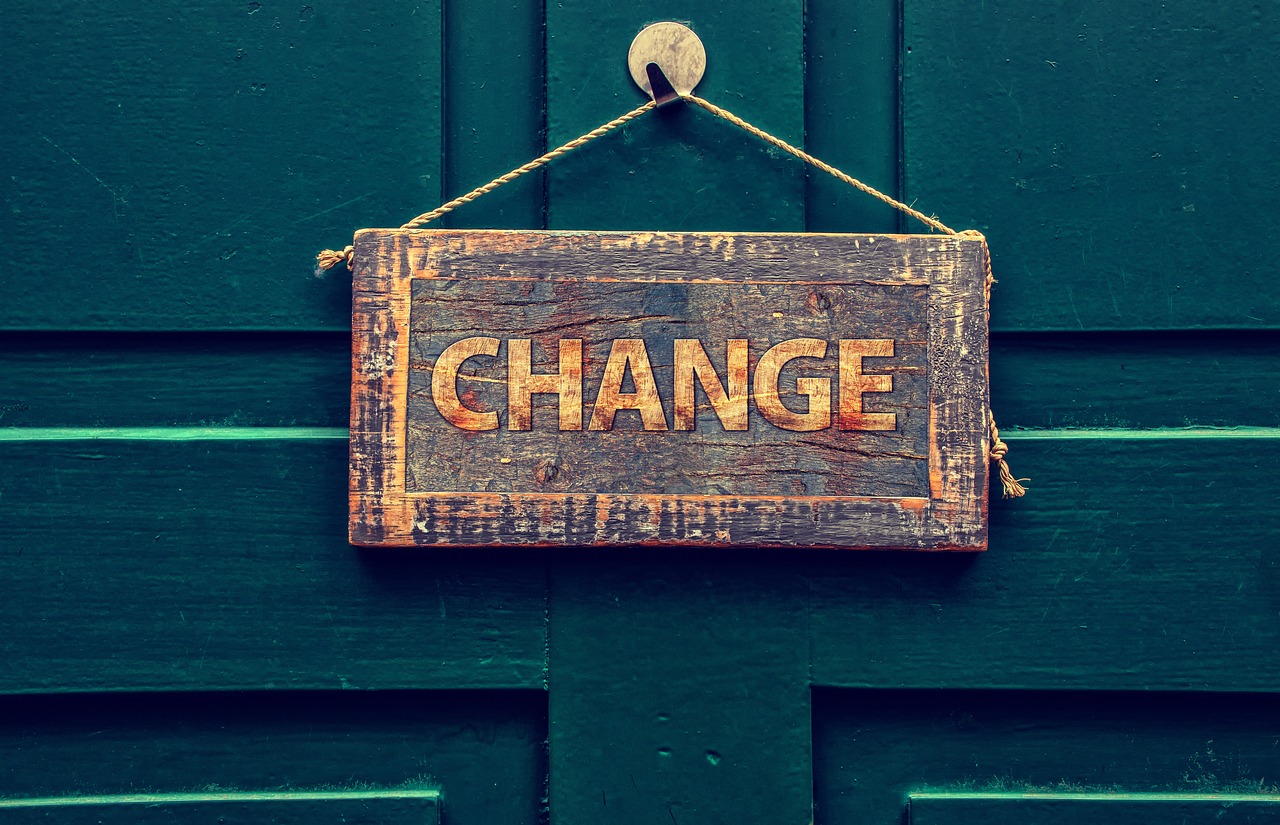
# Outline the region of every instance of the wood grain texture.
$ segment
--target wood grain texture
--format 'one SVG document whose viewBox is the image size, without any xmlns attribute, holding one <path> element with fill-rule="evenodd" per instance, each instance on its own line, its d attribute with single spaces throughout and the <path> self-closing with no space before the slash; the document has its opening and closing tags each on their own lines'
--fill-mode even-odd
<svg viewBox="0 0 1280 825">
<path fill-rule="evenodd" d="M 312 278 L 315 252 L 369 223 L 396 224 L 441 200 L 441 0 L 396 0 L 365 10 L 334 2 L 297 3 L 127 0 L 110 6 L 53 6 L 31 0 L 15 0 L 0 7 L 0 27 L 29 34 L 12 40 L 5 102 L 11 127 L 0 138 L 7 171 L 0 185 L 0 237 L 74 238 L 82 262 L 69 265 L 61 241 L 27 243 L 20 266 L 0 270 L 0 329 L 346 329 L 348 292 L 345 276 Z"/>
<path fill-rule="evenodd" d="M 1256 46 L 1280 39 L 1280 19 L 1258 0 L 1232 0 L 1211 6 L 1181 1 L 1153 8 L 1140 0 L 1068 0 L 1047 9 L 1031 2 L 993 2 L 979 5 L 906 2 L 903 96 L 906 198 L 958 228 L 977 227 L 989 235 L 998 285 L 992 302 L 994 330 L 1275 329 L 1280 323 L 1280 285 L 1276 239 L 1258 229 L 1280 206 L 1276 189 L 1252 183 L 1274 178 L 1280 166 L 1280 140 L 1267 114 L 1280 107 L 1280 88 L 1267 50 Z"/>
<path fill-rule="evenodd" d="M 546 697 L 538 691 L 346 691 L 204 692 L 0 697 L 0 776 L 6 799 L 73 795 L 82 800 L 122 794 L 159 793 L 252 794 L 313 791 L 438 791 L 447 822 L 474 825 L 499 822 L 528 825 L 539 823 L 545 777 Z M 227 816 L 226 822 L 271 822 L 270 816 Z M 43 822 L 60 821 L 61 809 Z M 194 821 L 175 816 L 170 822 Z"/>
<path fill-rule="evenodd" d="M 349 333 L 246 333 L 0 332 L 0 427 L 156 427 L 160 426 L 259 427 L 303 426 L 346 427 L 349 417 Z"/>
<path fill-rule="evenodd" d="M 14 0 L 0 5 L 8 38 L 0 225 L 9 253 L 0 283 L 0 485 L 0 691 L 60 695 L 0 698 L 0 793 L 29 795 L 401 783 L 428 773 L 443 786 L 448 823 L 791 823 L 901 825 L 912 792 L 1275 794 L 1279 598 L 1275 430 L 1186 435 L 1185 425 L 1280 428 L 1280 332 L 1274 260 L 1276 14 L 1264 0 L 946 4 L 938 2 L 616 3 L 445 0 L 441 3 L 126 2 L 100 6 Z M 992 504 L 992 552 L 977 557 L 642 546 L 600 552 L 352 551 L 345 540 L 350 294 L 345 272 L 311 277 L 316 247 L 343 243 L 357 226 L 395 224 L 639 103 L 621 59 L 634 32 L 659 16 L 690 21 L 707 42 L 712 64 L 702 94 L 890 192 L 904 172 L 892 142 L 905 127 L 906 199 L 954 225 L 982 227 L 996 255 L 991 385 L 1017 474 L 1034 477 L 1029 498 Z M 558 228 L 892 231 L 881 205 L 816 176 L 703 112 L 672 106 L 555 164 L 547 187 L 534 174 L 449 217 L 460 225 L 541 228 L 544 206 Z M 332 428 L 321 434 L 247 431 L 253 427 Z M 132 427 L 123 441 L 81 428 Z M 905 91 L 889 63 L 906 63 Z M 906 14 L 906 44 L 891 29 Z"/>
<path fill-rule="evenodd" d="M 896 198 L 901 188 L 901 4 L 900 0 L 867 0 L 854 4 L 838 0 L 805 0 L 804 148 L 811 154 Z M 817 169 L 806 171 L 805 210 L 806 230 L 818 232 L 887 232 L 918 231 L 919 226 L 907 226 L 901 213 Z"/>
<path fill-rule="evenodd" d="M 1274 694 L 1242 694 L 1079 691 L 817 690 L 813 697 L 816 824 L 852 822 L 892 825 L 905 822 L 905 807 L 910 803 L 912 821 L 959 823 L 1151 823 L 1272 822 L 1275 817 L 1280 702 Z M 1043 807 L 1032 796 L 1048 797 Z"/>
<path fill-rule="evenodd" d="M 117 690 L 170 690 L 541 687 L 544 675 L 545 572 L 537 555 L 435 554 L 430 558 L 353 552 L 345 539 L 346 444 L 344 440 L 83 440 L 0 442 L 0 583 L 0 624 L 10 630 L 0 640 L 0 693 Z"/>
<path fill-rule="evenodd" d="M 927 496 L 927 489 L 928 387 L 925 316 L 926 287 L 663 284 L 522 283 L 496 294 L 487 283 L 424 280 L 414 283 L 408 391 L 407 491 L 574 493 L 594 492 L 693 495 Z M 844 431 L 831 424 L 830 412 L 822 431 L 788 431 L 763 420 L 752 392 L 746 432 L 728 432 L 706 401 L 699 405 L 693 432 L 674 432 L 674 339 L 702 341 L 721 381 L 727 375 L 725 341 L 749 336 L 751 375 L 764 351 L 783 341 L 811 336 L 829 343 L 827 357 L 789 364 L 779 385 L 779 402 L 787 409 L 805 410 L 810 401 L 795 390 L 798 374 L 837 383 L 837 341 L 843 338 L 891 338 L 900 344 L 894 356 L 868 359 L 868 371 L 893 377 L 893 393 L 866 394 L 867 407 L 896 416 L 896 426 L 888 432 Z M 532 340 L 535 373 L 557 372 L 556 355 L 564 339 L 584 340 L 585 401 L 579 396 L 577 407 L 591 422 L 565 432 L 557 426 L 555 398 L 544 394 L 533 402 L 533 435 L 509 430 L 507 357 L 511 339 Z M 663 408 L 660 432 L 644 432 L 639 414 L 620 412 L 605 430 L 594 430 L 597 389 L 616 384 L 603 378 L 613 340 L 644 340 Z M 504 342 L 496 357 L 476 360 L 456 383 L 473 408 L 497 412 L 497 428 L 479 433 L 443 423 L 430 386 L 441 349 L 479 330 Z M 555 466 L 553 478 L 536 479 L 539 466 Z"/>
<path fill-rule="evenodd" d="M 545 122 L 546 102 L 544 7 L 542 0 L 443 0 L 444 50 L 444 91 L 441 114 L 444 133 L 443 184 L 442 200 L 452 199 L 547 151 Z M 543 228 L 545 224 L 545 169 L 528 174 L 481 199 L 443 217 L 437 226 L 487 228 Z M 396 221 L 400 222 L 436 206 L 435 202 L 422 202 Z"/>
<path fill-rule="evenodd" d="M 803 231 L 805 170 L 802 163 L 770 153 L 760 141 L 692 106 L 672 104 L 553 164 L 548 171 L 548 227 L 559 229 L 705 231 Z M 802 0 L 728 5 L 716 0 L 655 0 L 641 4 L 566 0 L 546 5 L 547 146 L 557 146 L 641 104 L 648 97 L 631 81 L 624 58 L 634 36 L 649 23 L 664 20 L 688 21 L 703 42 L 709 56 L 707 70 L 696 91 L 790 141 L 800 142 L 804 134 L 804 12 Z"/>
<path fill-rule="evenodd" d="M 812 816 L 811 744 L 806 633 L 806 582 L 791 566 L 778 564 L 776 555 L 746 560 L 720 549 L 686 552 L 646 549 L 638 553 L 602 555 L 593 551 L 569 551 L 554 558 L 550 580 L 549 697 L 551 808 L 560 825 L 665 822 L 808 822 Z"/>
<path fill-rule="evenodd" d="M 993 407 L 1002 425 L 1031 428 L 1116 428 L 1280 426 L 1280 335 L 1273 332 L 1181 331 L 1136 333 L 1030 333 L 993 336 L 991 358 Z"/>
<path fill-rule="evenodd" d="M 986 329 L 982 298 L 984 245 L 967 239 L 899 236 L 746 236 L 366 230 L 357 237 L 353 319 L 351 538 L 357 544 L 549 545 L 655 543 L 979 549 L 983 546 L 986 487 Z M 645 449 L 669 450 L 654 433 L 610 467 L 619 431 L 600 433 L 600 444 L 580 446 L 558 431 L 530 454 L 509 454 L 510 433 L 472 443 L 478 433 L 435 435 L 427 428 L 445 426 L 433 404 L 412 404 L 433 381 L 411 375 L 427 372 L 445 349 L 476 334 L 530 335 L 548 352 L 552 336 L 588 336 L 587 361 L 595 365 L 605 356 L 598 343 L 632 335 L 653 339 L 661 373 L 664 343 L 677 331 L 740 338 L 754 328 L 768 329 L 769 344 L 809 329 L 815 320 L 839 333 L 901 336 L 907 365 L 926 369 L 925 383 L 905 376 L 904 445 L 887 448 L 869 436 L 850 451 L 831 446 L 822 461 L 778 455 L 780 471 L 789 459 L 814 470 L 869 453 L 907 456 L 906 475 L 892 466 L 870 468 L 889 481 L 810 480 L 791 471 L 776 487 L 728 485 L 722 494 L 702 482 L 645 481 L 682 462 L 730 475 L 741 460 L 728 457 L 716 468 L 724 435 L 716 435 L 711 450 L 700 450 L 692 433 L 683 452 L 650 460 Z M 459 383 L 459 390 L 483 406 L 488 384 L 506 383 L 496 372 Z M 927 488 L 895 488 L 899 478 L 918 484 L 924 455 L 928 454 Z M 778 285 L 781 274 L 799 275 L 801 289 Z M 869 310 L 877 320 L 844 321 L 844 314 Z M 806 451 L 825 447 L 834 436 L 804 440 Z M 501 340 L 489 336 L 480 352 L 497 355 Z M 497 426 L 492 410 L 475 419 Z M 914 285 L 928 289 L 924 293 L 890 289 Z M 910 350 L 927 341 L 923 358 Z M 923 296 L 928 326 L 918 312 Z"/>
<path fill-rule="evenodd" d="M 354 553 L 346 547 L 341 490 L 347 462 L 343 442 L 86 441 L 3 443 L 0 495 L 0 565 L 7 597 L 0 601 L 0 620 L 10 629 L 1 649 L 3 691 L 189 688 L 196 689 L 351 686 L 539 686 L 543 677 L 545 602 L 543 559 L 524 553 Z M 1278 539 L 1266 508 L 1234 530 L 1230 554 L 1202 552 L 1222 544 L 1217 518 L 1236 506 L 1237 490 L 1263 485 L 1274 462 L 1276 438 L 1012 439 L 1025 473 L 1044 479 L 1045 496 L 993 506 L 993 550 L 977 562 L 879 554 L 852 559 L 791 553 L 786 562 L 810 580 L 813 680 L 817 685 L 1071 687 L 1106 689 L 1267 690 L 1272 683 L 1271 653 L 1280 642 L 1273 606 L 1280 570 L 1267 551 Z M 776 575 L 778 558 L 708 551 L 707 563 L 750 578 L 753 565 Z M 639 565 L 662 550 L 617 551 Z M 86 528 L 91 531 L 94 552 L 80 552 Z"/>
<path fill-rule="evenodd" d="M 0 427 L 311 426 L 347 428 L 350 414 L 350 333 L 13 333 L 0 333 Z M 992 406 L 1005 430 L 1059 428 L 1280 427 L 1280 336 L 1269 332 L 1199 332 L 996 334 L 991 339 Z"/>
<path fill-rule="evenodd" d="M 923 564 L 913 558 L 889 555 L 861 557 L 841 568 L 830 564 L 812 569 L 813 680 L 816 685 L 981 688 L 1132 690 L 1271 691 L 1275 684 L 1275 650 L 1280 648 L 1280 625 L 1274 608 L 1280 592 L 1280 562 L 1273 551 L 1280 541 L 1274 503 L 1264 497 L 1251 504 L 1247 517 L 1236 519 L 1242 490 L 1264 489 L 1280 453 L 1280 437 L 1270 436 L 1136 437 L 1008 437 L 1020 473 L 1033 478 L 1037 495 L 992 506 L 990 553 Z"/>
</svg>

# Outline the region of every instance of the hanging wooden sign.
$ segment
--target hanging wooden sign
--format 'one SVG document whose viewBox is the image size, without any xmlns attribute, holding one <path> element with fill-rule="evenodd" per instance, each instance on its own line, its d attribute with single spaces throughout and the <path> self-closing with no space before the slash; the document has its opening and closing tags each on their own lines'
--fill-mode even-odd
<svg viewBox="0 0 1280 825">
<path fill-rule="evenodd" d="M 985 550 L 989 452 L 985 242 L 974 236 L 605 233 L 441 230 L 367 230 L 357 233 L 349 258 L 354 264 L 350 521 L 352 543 L 384 546 L 605 545 L 660 544 L 939 550 Z"/>
</svg>

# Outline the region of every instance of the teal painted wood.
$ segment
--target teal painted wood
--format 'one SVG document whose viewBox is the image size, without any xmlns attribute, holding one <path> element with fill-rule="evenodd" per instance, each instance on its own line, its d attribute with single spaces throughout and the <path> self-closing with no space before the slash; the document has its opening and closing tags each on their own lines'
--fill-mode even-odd
<svg viewBox="0 0 1280 825">
<path fill-rule="evenodd" d="M 542 687 L 544 676 L 545 573 L 538 553 L 433 553 L 413 560 L 396 554 L 357 552 L 346 541 L 346 442 L 339 430 L 335 439 L 159 440 L 147 432 L 138 440 L 0 441 L 0 615 L 0 693 L 43 691 Z"/>
<path fill-rule="evenodd" d="M 320 246 L 347 244 L 355 228 L 401 222 L 441 198 L 440 88 L 441 36 L 439 0 L 399 0 L 370 9 L 324 1 L 307 4 L 178 2 L 55 5 L 18 0 L 0 8 L 0 26 L 16 35 L 8 45 L 9 75 L 3 96 L 9 124 L 0 139 L 7 170 L 0 185 L 0 236 L 22 248 L 20 264 L 0 272 L 0 329 L 343 329 L 348 327 L 349 290 L 343 278 L 313 279 L 314 254 Z"/>
<path fill-rule="evenodd" d="M 1280 337 L 1271 332 L 1178 332 L 1160 333 L 1039 333 L 994 335 L 991 342 L 991 380 L 992 406 L 1002 427 L 1053 428 L 1068 427 L 1141 429 L 1159 427 L 1217 426 L 1251 426 L 1274 427 L 1280 425 Z"/>
<path fill-rule="evenodd" d="M 910 825 L 968 825 L 972 823 L 1019 823 L 1034 822 L 1040 825 L 1072 825 L 1083 821 L 1106 822 L 1112 825 L 1151 825 L 1168 822 L 1183 825 L 1260 825 L 1280 818 L 1280 795 L 1219 795 L 1099 794 L 1002 794 L 978 795 L 942 794 L 912 794 L 910 801 Z"/>
<path fill-rule="evenodd" d="M 610 822 L 808 822 L 811 815 L 809 716 L 805 699 L 802 580 L 778 571 L 746 579 L 697 554 L 679 554 L 665 558 L 646 551 L 592 562 L 582 557 L 551 568 L 549 673 L 550 729 L 550 814 L 554 824 Z M 694 107 L 677 104 L 660 110 L 555 164 L 549 172 L 549 227 L 563 229 L 798 231 L 804 229 L 804 169 L 797 161 L 769 151 L 758 140 Z M 661 19 L 689 20 L 707 48 L 710 62 L 698 93 L 794 143 L 802 141 L 804 128 L 803 13 L 800 2 L 725 6 L 717 3 L 603 4 L 572 1 L 547 5 L 548 144 L 556 146 L 643 102 L 621 59 L 634 35 L 646 24 Z"/>
<path fill-rule="evenodd" d="M 536 154 L 545 99 L 553 146 L 640 102 L 620 59 L 639 25 L 665 16 L 689 20 L 709 45 L 705 96 L 890 191 L 895 180 L 890 2 L 850 9 L 828 0 L 767 6 L 548 4 L 545 95 L 538 4 L 494 1 L 427 5 L 396 3 L 371 10 L 263 5 L 4 6 L 0 19 L 12 33 L 0 229 L 15 253 L 0 280 L 0 328 L 50 331 L 0 338 L 0 428 L 0 460 L 0 693 L 77 692 L 85 696 L 0 697 L 0 787 L 28 795 L 328 784 L 395 785 L 426 772 L 444 785 L 450 822 L 534 821 L 548 766 L 539 753 L 550 714 L 551 822 L 807 822 L 811 780 L 820 823 L 900 822 L 908 795 L 918 790 L 1074 788 L 1274 793 L 1276 724 L 1275 691 L 1277 514 L 1267 495 L 1278 440 L 1270 429 L 1196 437 L 1144 427 L 1278 426 L 1274 244 L 1251 215 L 1275 212 L 1266 180 L 1278 154 L 1267 116 L 1276 102 L 1266 48 L 1278 34 L 1264 4 L 1233 0 L 1224 7 L 998 3 L 963 8 L 906 3 L 905 194 L 927 212 L 990 234 L 998 278 L 992 365 L 995 408 L 1004 427 L 1090 427 L 1010 437 L 1015 470 L 1034 479 L 1029 499 L 993 503 L 992 551 L 979 560 L 623 550 L 611 555 L 355 553 L 343 537 L 349 288 L 344 272 L 313 280 L 310 256 L 362 226 L 395 224 Z M 559 163 L 550 173 L 551 219 L 558 228 L 873 229 L 881 209 L 697 110 L 655 114 Z M 456 225 L 541 226 L 541 183 L 535 175 L 455 214 Z M 271 334 L 62 335 L 67 330 L 280 330 Z M 122 440 L 92 440 L 57 427 L 133 427 Z M 966 696 L 960 687 L 1066 688 Z M 417 689 L 405 694 L 340 692 L 343 687 Z M 1244 335 L 1184 331 L 1204 327 L 1258 330 Z M 809 684 L 885 689 L 820 689 L 811 709 Z"/>
<path fill-rule="evenodd" d="M 545 772 L 546 698 L 538 691 L 351 691 L 83 695 L 0 698 L 0 781 L 6 798 L 157 793 L 248 793 L 314 791 L 439 790 L 447 822 L 479 825 L 498 822 L 535 825 L 539 820 Z"/>
<path fill-rule="evenodd" d="M 811 816 L 810 722 L 805 611 L 806 587 L 802 577 L 775 564 L 741 563 L 741 551 L 687 552 L 646 548 L 602 558 L 600 553 L 563 554 L 551 565 L 549 681 L 551 812 L 554 823 L 731 822 L 808 822 Z"/>
<path fill-rule="evenodd" d="M 811 570 L 812 677 L 816 685 L 861 686 L 1267 691 L 1275 689 L 1280 630 L 1275 607 L 1280 588 L 1280 519 L 1266 489 L 1280 450 L 1280 438 L 1274 430 L 1252 437 L 1207 433 L 1202 437 L 1118 437 L 1104 431 L 1088 437 L 1009 437 L 1016 472 L 1031 477 L 1034 493 L 1014 502 L 993 500 L 989 551 L 978 558 L 904 558 L 892 555 L 832 563 Z"/>
<path fill-rule="evenodd" d="M 444 200 L 455 198 L 544 153 L 546 88 L 544 72 L 544 22 L 542 0 L 446 0 L 444 12 Z M 538 170 L 443 218 L 435 227 L 544 229 L 545 172 Z M 393 224 L 398 225 L 439 204 L 425 203 Z"/>
<path fill-rule="evenodd" d="M 808 0 L 805 7 L 805 121 L 804 148 L 815 156 L 896 198 L 900 193 L 900 92 L 901 0 L 848 3 L 841 0 Z M 818 170 L 808 170 L 805 197 L 807 232 L 903 232 L 903 218 L 898 212 Z M 906 225 L 906 232 L 925 232 L 923 225 Z"/>
<path fill-rule="evenodd" d="M 349 419 L 350 333 L 91 333 L 46 332 L 42 333 L 0 333 L 0 427 L 157 427 L 168 426 L 249 427 L 346 427 Z"/>
<path fill-rule="evenodd" d="M 1237 0 L 1211 5 L 1179 1 L 1153 8 L 1147 3 L 1073 0 L 1051 6 L 1010 0 L 973 5 L 912 1 L 905 3 L 904 147 L 907 198 L 957 228 L 978 228 L 988 234 L 997 279 L 993 324 L 996 330 L 1275 328 L 1280 324 L 1280 284 L 1276 240 L 1262 227 L 1280 205 L 1275 189 L 1256 182 L 1274 178 L 1280 166 L 1280 144 L 1269 115 L 1280 106 L 1280 85 L 1266 47 L 1280 38 L 1280 22 L 1264 1 Z"/>
<path fill-rule="evenodd" d="M 138 825 L 179 822 L 224 824 L 230 822 L 277 823 L 332 823 L 406 825 L 427 825 L 440 822 L 439 793 L 434 791 L 364 792 L 312 792 L 132 795 L 108 797 L 65 797 L 34 799 L 0 800 L 0 824 L 47 823 L 51 818 L 64 825 L 113 825 L 118 822 Z"/>
<path fill-rule="evenodd" d="M 238 333 L 148 334 L 112 333 L 0 333 L 0 427 L 142 427 L 177 426 L 346 427 L 349 417 L 350 336 L 340 333 L 242 335 Z M 1196 426 L 1280 427 L 1280 338 L 1271 333 L 1184 333 L 1092 334 L 999 334 L 992 339 L 992 403 L 1005 430 L 1075 427 L 1139 429 Z"/>
<path fill-rule="evenodd" d="M 0 502 L 7 636 L 2 680 L 6 691 L 187 687 L 210 689 L 269 687 L 538 686 L 543 668 L 543 574 L 537 554 L 438 554 L 415 562 L 387 553 L 357 554 L 345 546 L 341 502 L 343 442 L 267 441 L 7 441 Z M 1268 688 L 1280 634 L 1270 605 L 1278 570 L 1264 550 L 1276 541 L 1275 520 L 1260 515 L 1230 522 L 1230 545 L 1221 536 L 1236 510 L 1238 491 L 1262 485 L 1280 439 L 1264 437 L 1023 439 L 1011 438 L 1023 472 L 1034 478 L 1038 496 L 993 507 L 992 553 L 976 561 L 880 556 L 857 560 L 792 555 L 811 583 L 813 681 L 828 685 L 1146 688 L 1240 690 Z M 1132 643 L 1134 653 L 1117 662 L 1112 652 Z M 89 535 L 94 553 L 72 552 Z"/>
<path fill-rule="evenodd" d="M 1138 800 L 1149 794 L 1250 796 L 1257 801 L 1221 812 L 1226 822 L 1249 822 L 1231 818 L 1248 809 L 1258 823 L 1275 821 L 1277 787 L 1274 778 L 1280 765 L 1275 743 L 1280 731 L 1277 696 L 1141 692 L 820 690 L 814 693 L 815 794 L 818 825 L 856 822 L 871 825 L 901 825 L 909 799 L 914 817 L 922 813 L 915 800 L 966 794 L 998 796 L 1012 800 L 973 818 L 941 819 L 943 808 L 964 803 L 926 802 L 937 822 L 998 823 L 1112 822 L 1181 823 L 1178 810 Z M 1130 796 L 1135 804 L 1075 802 L 1074 818 L 1055 818 L 1043 809 L 1014 799 L 1030 794 Z M 1139 811 L 1138 805 L 1148 805 L 1148 819 L 1126 820 L 1123 815 Z"/>
<path fill-rule="evenodd" d="M 804 171 L 801 163 L 769 149 L 757 139 L 697 108 L 677 103 L 645 116 L 642 120 L 554 164 L 549 171 L 549 224 L 550 228 L 691 231 L 801 231 L 804 226 Z M 670 19 L 690 21 L 709 52 L 707 72 L 696 92 L 791 142 L 804 139 L 803 14 L 800 0 L 731 6 L 707 0 L 637 4 L 602 4 L 585 0 L 547 3 L 548 144 L 555 147 L 639 105 L 647 98 L 629 79 L 624 58 L 633 36 L 648 23 Z"/>
</svg>

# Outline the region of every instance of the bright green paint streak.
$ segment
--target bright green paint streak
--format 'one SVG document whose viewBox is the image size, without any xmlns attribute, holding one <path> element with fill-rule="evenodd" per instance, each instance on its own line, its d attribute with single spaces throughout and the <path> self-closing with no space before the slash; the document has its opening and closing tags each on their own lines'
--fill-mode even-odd
<svg viewBox="0 0 1280 825">
<path fill-rule="evenodd" d="M 0 808 L 59 807 L 74 805 L 122 804 L 139 804 L 158 805 L 205 802 L 286 801 L 330 801 L 376 799 L 426 799 L 437 800 L 441 794 L 434 790 L 385 790 L 380 791 L 330 792 L 269 792 L 193 793 L 114 795 L 36 798 L 0 800 Z"/>
<path fill-rule="evenodd" d="M 1280 802 L 1280 795 L 1270 794 L 1213 794 L 1144 792 L 1114 793 L 1046 793 L 1024 792 L 995 793 L 973 792 L 923 792 L 910 794 L 911 800 L 996 800 L 1000 801 L 1047 800 L 1070 802 L 1173 802 L 1181 803 L 1194 802 Z"/>
<path fill-rule="evenodd" d="M 291 440 L 348 440 L 347 428 L 323 427 L 134 427 L 112 428 L 70 428 L 18 428 L 0 429 L 0 442 L 99 440 L 166 441 Z"/>
<path fill-rule="evenodd" d="M 1217 439 L 1221 438 L 1238 439 L 1242 438 L 1265 439 L 1280 438 L 1280 428 L 1270 427 L 1240 427 L 1236 428 L 1166 428 L 1146 430 L 1130 429 L 1072 429 L 1028 430 L 1013 432 L 1002 432 L 1002 438 L 1013 442 L 1029 440 L 1074 439 L 1148 440 L 1155 439 Z"/>
</svg>

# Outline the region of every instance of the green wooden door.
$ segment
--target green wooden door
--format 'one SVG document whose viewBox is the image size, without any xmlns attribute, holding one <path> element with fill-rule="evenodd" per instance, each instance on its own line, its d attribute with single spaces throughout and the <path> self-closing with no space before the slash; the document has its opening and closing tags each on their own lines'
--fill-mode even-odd
<svg viewBox="0 0 1280 825">
<path fill-rule="evenodd" d="M 0 315 L 0 821 L 442 821 L 446 823 L 860 823 L 1276 821 L 1280 770 L 1280 530 L 1267 481 L 1280 454 L 1280 306 L 1274 250 L 1278 22 L 1265 2 L 941 2 L 935 0 L 625 3 L 433 0 L 374 4 L 243 2 L 13 3 L 0 9 L 7 38 Z M 314 278 L 311 256 L 365 226 L 392 226 L 638 104 L 622 58 L 635 31 L 658 18 L 690 21 L 710 54 L 700 94 L 958 227 L 978 227 L 990 238 L 997 277 L 992 320 L 993 403 L 1030 496 L 992 505 L 991 551 L 979 557 L 641 548 L 615 551 L 355 551 L 344 538 L 350 287 L 340 270 Z M 699 230 L 921 231 L 699 110 L 670 107 L 448 217 L 452 226 Z"/>
</svg>

